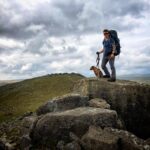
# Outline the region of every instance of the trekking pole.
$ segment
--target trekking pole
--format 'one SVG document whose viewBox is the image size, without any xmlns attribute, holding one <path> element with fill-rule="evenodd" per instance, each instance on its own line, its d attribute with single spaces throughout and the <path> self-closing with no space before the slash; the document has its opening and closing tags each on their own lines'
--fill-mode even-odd
<svg viewBox="0 0 150 150">
<path fill-rule="evenodd" d="M 100 53 L 99 52 L 95 53 L 97 54 L 97 60 L 96 58 L 97 67 L 99 68 L 100 57 Z"/>
</svg>

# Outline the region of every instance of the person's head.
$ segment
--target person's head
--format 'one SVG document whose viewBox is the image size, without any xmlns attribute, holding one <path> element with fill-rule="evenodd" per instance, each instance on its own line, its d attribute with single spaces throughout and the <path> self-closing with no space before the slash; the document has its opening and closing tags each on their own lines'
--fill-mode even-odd
<svg viewBox="0 0 150 150">
<path fill-rule="evenodd" d="M 105 38 L 109 38 L 110 34 L 108 29 L 104 29 L 103 32 Z"/>
</svg>

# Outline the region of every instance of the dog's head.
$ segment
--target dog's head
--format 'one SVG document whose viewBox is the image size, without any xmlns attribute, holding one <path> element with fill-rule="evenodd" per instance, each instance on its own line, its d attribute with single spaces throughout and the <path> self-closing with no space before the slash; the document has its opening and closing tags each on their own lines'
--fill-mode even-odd
<svg viewBox="0 0 150 150">
<path fill-rule="evenodd" d="M 96 67 L 92 66 L 91 65 L 90 70 L 94 70 L 94 68 Z"/>
</svg>

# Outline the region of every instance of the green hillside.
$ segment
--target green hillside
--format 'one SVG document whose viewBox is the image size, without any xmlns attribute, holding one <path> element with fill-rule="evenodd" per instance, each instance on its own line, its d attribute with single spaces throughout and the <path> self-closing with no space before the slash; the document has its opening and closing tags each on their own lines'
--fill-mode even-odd
<svg viewBox="0 0 150 150">
<path fill-rule="evenodd" d="M 54 97 L 63 95 L 70 92 L 72 90 L 74 83 L 80 79 L 85 78 L 82 75 L 74 73 L 68 74 L 69 73 L 66 73 L 62 74 L 53 74 L 35 78 L 31 79 L 24 80 L 20 82 L 5 85 L 0 87 L 0 122 L 10 119 L 14 118 L 23 114 L 26 112 L 30 111 L 34 111 L 42 104 L 48 100 Z"/>
</svg>

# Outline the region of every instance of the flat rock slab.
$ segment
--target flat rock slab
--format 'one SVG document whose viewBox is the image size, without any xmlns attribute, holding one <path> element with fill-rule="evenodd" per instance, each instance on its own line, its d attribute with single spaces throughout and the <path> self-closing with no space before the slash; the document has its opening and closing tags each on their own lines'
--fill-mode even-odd
<svg viewBox="0 0 150 150">
<path fill-rule="evenodd" d="M 117 125 L 117 115 L 116 111 L 105 109 L 89 107 L 80 107 L 75 109 L 69 110 L 62 112 L 49 113 L 45 115 L 39 117 L 39 119 L 34 126 L 34 127 L 31 131 L 30 136 L 32 140 L 32 141 L 35 145 L 37 142 L 41 142 L 37 144 L 41 144 L 47 145 L 56 143 L 61 140 L 67 141 L 69 136 L 69 132 L 73 132 L 80 137 L 87 131 L 90 125 L 94 125 L 102 127 L 116 127 Z"/>
<path fill-rule="evenodd" d="M 48 102 L 41 106 L 36 110 L 37 115 L 45 114 L 51 112 L 64 111 L 66 110 L 75 108 L 83 106 L 87 106 L 88 104 L 88 100 L 90 99 L 86 96 L 81 96 L 78 94 L 69 94 L 59 97 L 57 97 L 53 99 L 48 101 Z"/>
<path fill-rule="evenodd" d="M 103 99 L 97 98 L 93 98 L 95 99 L 91 99 L 89 102 L 89 106 L 91 107 L 94 107 L 106 109 L 110 109 L 110 105 Z"/>
</svg>

